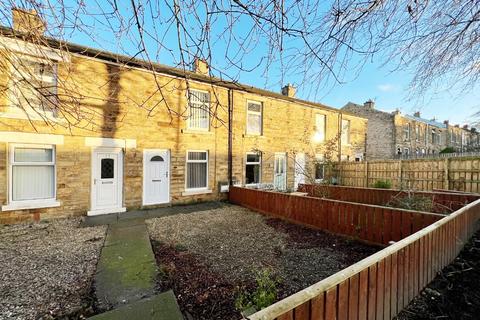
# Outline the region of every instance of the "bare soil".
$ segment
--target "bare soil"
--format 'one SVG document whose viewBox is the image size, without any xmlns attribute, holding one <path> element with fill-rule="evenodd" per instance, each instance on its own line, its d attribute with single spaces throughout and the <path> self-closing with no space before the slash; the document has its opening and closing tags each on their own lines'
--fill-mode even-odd
<svg viewBox="0 0 480 320">
<path fill-rule="evenodd" d="M 94 297 L 92 293 L 91 286 L 96 265 L 105 236 L 106 227 L 79 228 L 80 218 L 57 220 L 32 224 L 25 224 L 6 226 L 0 226 L 0 319 L 79 319 L 94 314 Z"/>
<path fill-rule="evenodd" d="M 449 265 L 444 268 L 435 278 L 397 317 L 398 320 L 443 319 L 480 319 L 480 231 L 478 231 L 466 245 L 457 258 Z"/>
<path fill-rule="evenodd" d="M 357 241 L 260 215 L 247 209 L 232 205 L 217 209 L 148 220 L 147 224 L 158 263 L 162 272 L 159 281 L 160 290 L 173 289 L 186 319 L 240 319 L 241 315 L 235 308 L 235 300 L 240 291 L 252 291 L 256 288 L 255 275 L 259 270 L 269 269 L 279 282 L 277 301 L 307 287 L 378 251 L 381 247 L 367 245 Z"/>
</svg>

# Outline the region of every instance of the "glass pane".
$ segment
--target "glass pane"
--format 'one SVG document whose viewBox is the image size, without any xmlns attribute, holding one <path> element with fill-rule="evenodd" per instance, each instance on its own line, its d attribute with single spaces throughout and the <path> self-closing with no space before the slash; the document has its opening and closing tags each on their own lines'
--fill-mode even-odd
<svg viewBox="0 0 480 320">
<path fill-rule="evenodd" d="M 17 162 L 53 162 L 53 149 L 41 148 L 15 147 L 14 152 L 14 161 Z"/>
<path fill-rule="evenodd" d="M 106 158 L 101 160 L 101 178 L 104 179 L 109 179 L 114 178 L 114 159 Z"/>
<path fill-rule="evenodd" d="M 317 163 L 316 165 L 315 163 L 315 179 L 323 179 L 324 177 L 324 164 Z"/>
<path fill-rule="evenodd" d="M 246 167 L 246 184 L 260 183 L 260 165 L 256 164 L 257 165 L 251 165 L 247 164 Z"/>
<path fill-rule="evenodd" d="M 206 160 L 207 158 L 207 153 L 205 152 L 188 152 L 188 160 Z"/>
<path fill-rule="evenodd" d="M 247 162 L 260 162 L 260 155 L 258 154 L 247 154 Z"/>
<path fill-rule="evenodd" d="M 157 156 L 152 157 L 152 158 L 149 160 L 154 162 L 157 161 L 162 162 L 164 161 L 163 157 L 157 155 Z"/>
<path fill-rule="evenodd" d="M 55 187 L 54 166 L 12 166 L 12 199 L 15 201 L 27 200 L 46 199 L 54 198 Z"/>
<path fill-rule="evenodd" d="M 261 112 L 261 104 L 255 103 L 248 103 L 248 110 L 250 111 L 257 112 Z"/>
<path fill-rule="evenodd" d="M 206 188 L 207 186 L 207 163 L 187 163 L 187 188 L 191 189 L 192 188 Z"/>
<path fill-rule="evenodd" d="M 247 133 L 252 134 L 261 134 L 261 115 L 254 114 L 250 114 L 248 115 L 247 124 Z"/>
</svg>

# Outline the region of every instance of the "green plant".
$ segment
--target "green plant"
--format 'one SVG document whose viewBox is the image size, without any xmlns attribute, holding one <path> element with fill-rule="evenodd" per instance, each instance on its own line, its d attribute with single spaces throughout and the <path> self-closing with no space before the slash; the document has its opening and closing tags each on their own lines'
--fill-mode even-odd
<svg viewBox="0 0 480 320">
<path fill-rule="evenodd" d="M 445 148 L 438 153 L 444 154 L 449 153 L 454 153 L 457 151 L 452 147 L 447 147 Z"/>
<path fill-rule="evenodd" d="M 249 309 L 254 308 L 256 310 L 260 310 L 274 303 L 277 298 L 277 294 L 278 290 L 277 288 L 278 282 L 275 278 L 272 273 L 269 269 L 263 269 L 265 270 L 258 271 L 255 278 L 256 284 L 256 290 L 250 293 L 247 291 L 238 289 L 237 296 L 235 302 L 235 307 L 242 312 Z"/>
<path fill-rule="evenodd" d="M 391 189 L 392 185 L 391 181 L 389 180 L 377 180 L 374 184 L 374 188 Z"/>
<path fill-rule="evenodd" d="M 419 195 L 411 194 L 410 193 L 405 196 L 398 197 L 394 197 L 387 205 L 387 206 L 404 209 L 427 212 L 433 212 L 434 207 L 435 203 L 431 198 Z"/>
</svg>

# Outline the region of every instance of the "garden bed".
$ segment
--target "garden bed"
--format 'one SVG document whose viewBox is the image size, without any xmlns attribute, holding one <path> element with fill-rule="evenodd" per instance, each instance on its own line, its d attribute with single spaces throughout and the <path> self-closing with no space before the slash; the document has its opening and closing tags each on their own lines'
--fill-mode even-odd
<svg viewBox="0 0 480 320">
<path fill-rule="evenodd" d="M 8 226 L 0 226 L 0 300 L 2 304 L 0 311 L 0 319 L 46 319 L 67 318 L 71 319 L 82 318 L 94 314 L 94 298 L 92 294 L 91 286 L 97 262 L 104 239 L 106 227 L 79 228 L 80 219 L 62 219 L 49 222 L 42 222 L 34 224 L 24 224 Z"/>
<path fill-rule="evenodd" d="M 159 284 L 161 291 L 172 288 L 187 319 L 237 319 L 241 318 L 238 308 L 247 304 L 239 298 L 255 291 L 258 287 L 257 279 L 267 280 L 274 284 L 277 294 L 275 301 L 286 297 L 333 274 L 381 249 L 381 246 L 372 246 L 353 240 L 257 214 L 247 209 L 232 205 L 219 209 L 147 220 L 148 227 L 161 273 Z"/>
<path fill-rule="evenodd" d="M 478 319 L 480 312 L 480 231 L 477 231 L 466 245 L 457 258 L 450 264 L 441 270 L 431 283 L 398 315 L 397 320 L 436 319 Z"/>
</svg>

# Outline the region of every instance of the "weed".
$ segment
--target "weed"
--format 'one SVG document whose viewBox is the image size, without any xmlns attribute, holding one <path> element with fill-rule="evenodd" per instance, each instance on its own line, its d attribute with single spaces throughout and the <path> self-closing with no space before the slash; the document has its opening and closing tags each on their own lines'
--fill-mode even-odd
<svg viewBox="0 0 480 320">
<path fill-rule="evenodd" d="M 392 185 L 391 181 L 389 180 L 377 180 L 374 185 L 373 187 L 376 188 L 387 189 L 391 189 Z"/>
<path fill-rule="evenodd" d="M 242 312 L 249 309 L 253 308 L 256 310 L 260 310 L 272 304 L 276 301 L 278 292 L 277 286 L 279 281 L 273 276 L 272 272 L 268 268 L 257 272 L 255 282 L 256 280 L 256 289 L 251 293 L 243 289 L 237 288 L 238 293 L 235 302 L 235 307 Z"/>
</svg>

